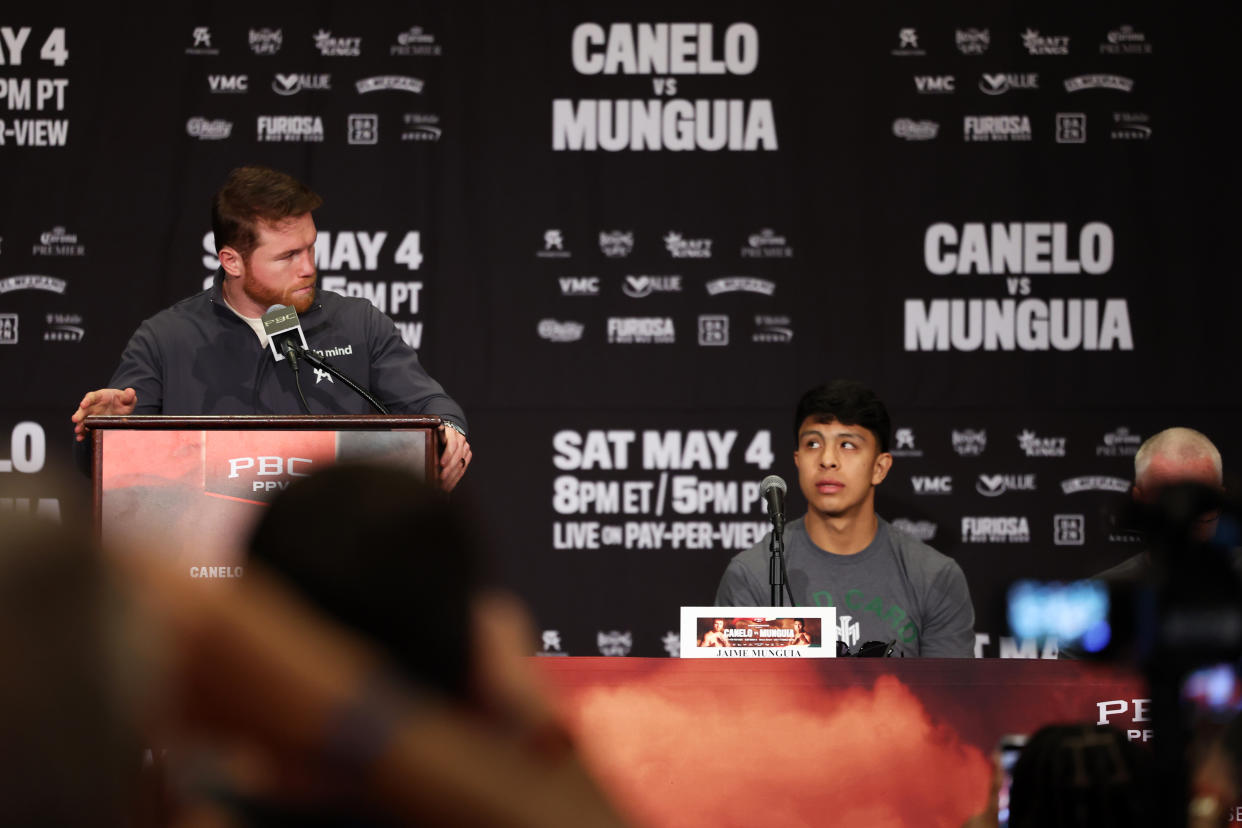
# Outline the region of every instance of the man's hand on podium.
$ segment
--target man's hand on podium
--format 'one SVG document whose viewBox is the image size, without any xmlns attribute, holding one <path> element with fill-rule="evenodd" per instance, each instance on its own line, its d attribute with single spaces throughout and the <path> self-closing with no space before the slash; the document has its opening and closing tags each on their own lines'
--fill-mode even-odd
<svg viewBox="0 0 1242 828">
<path fill-rule="evenodd" d="M 89 392 L 83 398 L 71 419 L 75 424 L 76 441 L 83 441 L 85 437 L 84 419 L 88 416 L 124 416 L 132 413 L 136 406 L 136 391 L 130 387 L 123 390 L 110 388 L 104 388 Z"/>
<path fill-rule="evenodd" d="M 442 450 L 440 464 L 440 487 L 447 492 L 452 490 L 461 479 L 472 459 L 472 452 L 466 437 L 452 426 L 443 423 L 439 428 L 439 437 Z"/>
</svg>

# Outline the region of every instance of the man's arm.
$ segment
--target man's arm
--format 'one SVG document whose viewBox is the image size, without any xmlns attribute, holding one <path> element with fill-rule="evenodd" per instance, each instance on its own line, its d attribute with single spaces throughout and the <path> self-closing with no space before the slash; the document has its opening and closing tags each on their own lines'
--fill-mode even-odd
<svg viewBox="0 0 1242 828">
<path fill-rule="evenodd" d="M 965 576 L 957 562 L 950 559 L 947 564 L 936 576 L 932 582 L 927 599 L 928 612 L 919 636 L 919 656 L 926 657 L 973 658 L 975 638 L 974 627 L 974 611 Z"/>
</svg>

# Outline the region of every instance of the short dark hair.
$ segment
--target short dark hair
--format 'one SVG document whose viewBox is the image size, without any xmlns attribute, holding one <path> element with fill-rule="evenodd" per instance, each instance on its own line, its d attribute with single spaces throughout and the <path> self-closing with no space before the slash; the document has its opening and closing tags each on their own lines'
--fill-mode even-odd
<svg viewBox="0 0 1242 828">
<path fill-rule="evenodd" d="M 257 223 L 261 221 L 271 223 L 306 214 L 322 205 L 323 199 L 303 183 L 285 173 L 262 166 L 245 166 L 231 170 L 220 190 L 213 196 L 211 212 L 214 238 L 217 254 L 226 246 L 234 247 L 244 258 L 248 258 L 258 244 Z"/>
<path fill-rule="evenodd" d="M 856 381 L 848 380 L 836 380 L 808 390 L 798 403 L 793 424 L 795 443 L 799 440 L 800 430 L 807 418 L 815 418 L 819 423 L 837 422 L 847 425 L 857 425 L 867 428 L 875 436 L 880 452 L 889 452 L 891 423 L 888 413 L 883 403 L 871 389 Z"/>
<path fill-rule="evenodd" d="M 322 611 L 386 650 L 404 676 L 461 699 L 467 693 L 472 642 L 469 607 L 478 582 L 479 546 L 466 513 L 406 469 L 352 462 L 331 466 L 293 483 L 275 498 L 254 531 L 249 544 L 250 557 L 278 573 Z"/>
</svg>

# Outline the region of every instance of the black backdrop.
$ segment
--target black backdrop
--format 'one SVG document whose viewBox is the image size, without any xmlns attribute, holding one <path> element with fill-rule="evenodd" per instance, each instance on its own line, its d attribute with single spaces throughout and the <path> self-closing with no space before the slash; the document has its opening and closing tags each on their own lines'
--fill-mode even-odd
<svg viewBox="0 0 1242 828">
<path fill-rule="evenodd" d="M 1001 639 L 1000 590 L 1013 576 L 1078 577 L 1133 554 L 1133 539 L 1113 524 L 1138 440 L 1175 423 L 1211 434 L 1229 463 L 1239 454 L 1233 191 L 1238 181 L 1232 117 L 1238 76 L 1229 59 L 1239 21 L 1132 5 L 953 4 L 827 7 L 809 14 L 793 4 L 313 4 L 197 3 L 178 10 L 12 8 L 0 13 L 0 377 L 0 506 L 86 519 L 86 483 L 71 473 L 68 415 L 83 392 L 106 382 L 129 335 L 144 317 L 201 288 L 211 269 L 206 202 L 229 168 L 254 160 L 293 172 L 323 194 L 319 265 L 324 287 L 368 296 L 393 316 L 430 370 L 467 408 L 477 458 L 462 489 L 482 506 L 499 576 L 532 604 L 550 653 L 663 655 L 681 604 L 710 603 L 725 561 L 763 530 L 755 483 L 771 472 L 792 478 L 790 412 L 801 390 L 829 377 L 859 377 L 880 391 L 901 430 L 896 463 L 878 507 L 962 563 L 975 598 L 983 656 L 1033 654 Z M 674 45 L 655 55 L 641 45 L 662 34 Z"/>
</svg>

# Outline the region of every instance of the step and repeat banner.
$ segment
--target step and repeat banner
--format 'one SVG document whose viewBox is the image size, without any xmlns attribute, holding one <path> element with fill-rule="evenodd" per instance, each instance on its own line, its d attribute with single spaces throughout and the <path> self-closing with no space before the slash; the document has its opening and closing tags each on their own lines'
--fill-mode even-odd
<svg viewBox="0 0 1242 828">
<path fill-rule="evenodd" d="M 216 267 L 207 204 L 229 169 L 252 161 L 290 171 L 323 195 L 316 252 L 321 288 L 367 299 L 390 316 L 427 367 L 467 409 L 476 458 L 461 492 L 477 504 L 497 575 L 532 605 L 546 655 L 676 655 L 679 606 L 709 604 L 727 560 L 767 531 L 757 483 L 779 473 L 795 488 L 792 409 L 805 388 L 834 377 L 862 379 L 888 403 L 894 422 L 894 468 L 878 494 L 879 513 L 961 563 L 974 597 L 982 657 L 1051 656 L 1005 635 L 1001 605 L 1004 588 L 1015 577 L 1072 578 L 1103 570 L 1137 551 L 1136 538 L 1118 523 L 1140 441 L 1170 424 L 1197 427 L 1218 442 L 1229 474 L 1238 452 L 1236 230 L 1232 42 L 1239 21 L 1143 7 L 949 4 L 803 10 L 793 3 L 594 4 L 576 7 L 322 2 L 313 6 L 204 3 L 185 9 L 5 9 L 0 18 L 0 508 L 89 520 L 89 486 L 73 462 L 70 415 L 83 393 L 106 383 L 130 334 L 145 317 L 205 287 Z M 843 638 L 856 634 L 849 608 L 838 608 Z"/>
</svg>

